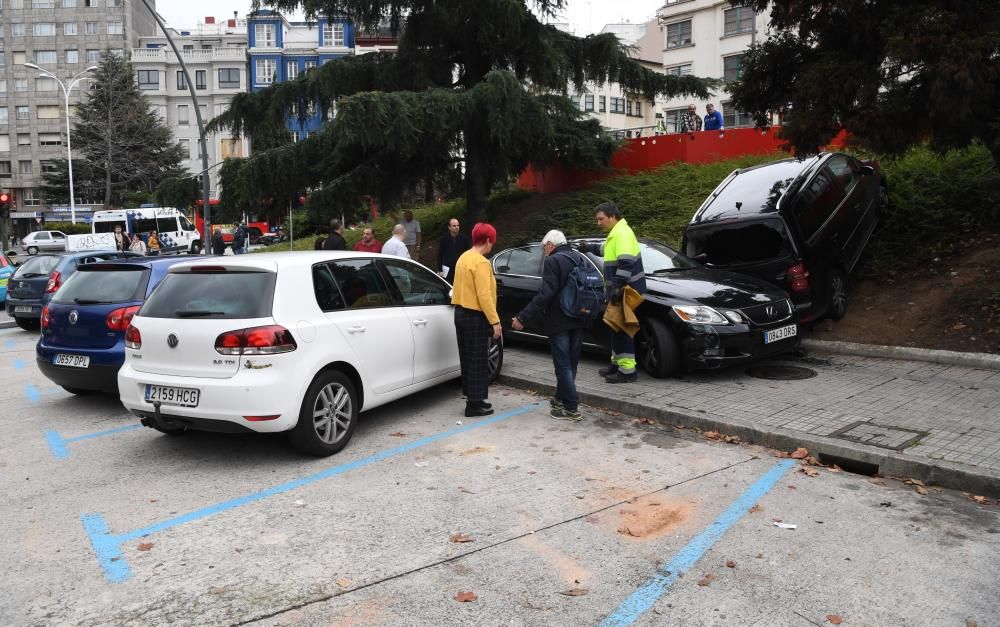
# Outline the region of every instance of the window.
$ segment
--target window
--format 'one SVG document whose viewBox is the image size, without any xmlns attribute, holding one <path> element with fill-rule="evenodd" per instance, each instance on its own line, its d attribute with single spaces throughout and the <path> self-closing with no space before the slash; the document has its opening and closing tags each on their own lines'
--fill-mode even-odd
<svg viewBox="0 0 1000 627">
<path fill-rule="evenodd" d="M 34 54 L 35 62 L 37 64 L 53 64 L 57 63 L 57 53 L 53 50 L 36 50 Z"/>
<path fill-rule="evenodd" d="M 74 22 L 72 23 L 63 23 L 63 31 L 64 35 L 70 36 L 74 36 L 78 34 L 78 24 Z"/>
<path fill-rule="evenodd" d="M 736 81 L 741 77 L 741 73 L 744 56 L 744 54 L 728 56 L 723 58 L 724 64 L 724 79 L 727 81 Z"/>
<path fill-rule="evenodd" d="M 76 8 L 77 6 L 77 0 L 62 0 L 62 4 L 63 8 Z"/>
<path fill-rule="evenodd" d="M 38 105 L 36 108 L 36 115 L 38 119 L 58 119 L 60 116 L 60 107 L 57 105 Z"/>
<path fill-rule="evenodd" d="M 754 11 L 748 7 L 737 7 L 724 11 L 725 35 L 734 35 L 742 33 L 750 33 L 754 28 Z"/>
<path fill-rule="evenodd" d="M 177 121 L 178 125 L 185 126 L 190 125 L 189 114 L 189 105 L 177 105 Z"/>
<path fill-rule="evenodd" d="M 585 105 L 584 106 L 584 110 L 592 113 L 595 109 L 594 95 L 590 94 L 586 94 L 584 98 Z"/>
<path fill-rule="evenodd" d="M 316 67 L 316 65 L 317 65 L 315 60 L 308 60 L 304 62 L 304 70 L 307 71 Z"/>
<path fill-rule="evenodd" d="M 107 0 L 106 4 L 108 8 L 109 7 L 122 7 L 123 5 L 123 0 Z"/>
<path fill-rule="evenodd" d="M 298 78 L 298 62 L 294 61 L 289 61 L 286 65 L 286 76 L 287 80 L 294 80 Z"/>
<path fill-rule="evenodd" d="M 687 64 L 666 68 L 665 72 L 667 75 L 680 76 L 686 76 L 692 74 L 692 64 L 689 63 Z"/>
<path fill-rule="evenodd" d="M 393 301 L 374 260 L 357 259 L 330 263 L 329 267 L 333 274 L 345 303 L 346 307 L 353 309 L 390 306 Z"/>
<path fill-rule="evenodd" d="M 177 84 L 177 90 L 187 90 L 187 85 L 184 73 L 183 71 L 176 71 Z"/>
<path fill-rule="evenodd" d="M 233 138 L 226 138 L 221 140 L 221 157 L 223 160 L 229 158 L 243 158 L 242 143 L 239 139 Z"/>
<path fill-rule="evenodd" d="M 87 64 L 99 64 L 100 60 L 100 50 L 94 49 L 87 49 L 86 54 Z M 156 82 L 158 86 L 158 75 L 157 77 Z"/>
<path fill-rule="evenodd" d="M 601 95 L 599 98 L 599 112 L 606 112 L 607 108 L 607 99 L 605 95 Z"/>
<path fill-rule="evenodd" d="M 667 49 L 692 45 L 691 32 L 691 19 L 685 21 L 667 25 Z"/>
<path fill-rule="evenodd" d="M 30 111 L 29 106 L 16 106 L 15 110 L 17 115 L 15 116 L 17 120 L 26 120 L 30 119 Z"/>
<path fill-rule="evenodd" d="M 626 114 L 629 116 L 633 116 L 633 107 L 634 101 L 626 99 Z"/>
<path fill-rule="evenodd" d="M 7 84 L 6 79 L 0 79 L 0 94 L 5 94 L 7 91 Z"/>
<path fill-rule="evenodd" d="M 634 112 L 635 116 L 640 117 L 643 115 L 642 110 L 642 103 L 639 99 L 634 102 Z"/>
<path fill-rule="evenodd" d="M 323 312 L 333 311 L 345 308 L 345 303 L 339 287 L 328 265 L 323 264 L 314 266 L 312 272 L 314 288 L 314 293 L 317 303 Z"/>
<path fill-rule="evenodd" d="M 31 137 L 29 133 L 21 133 L 17 135 L 17 141 L 18 149 L 31 150 Z"/>
<path fill-rule="evenodd" d="M 55 8 L 55 0 L 32 0 L 31 7 L 34 9 L 51 9 Z"/>
<path fill-rule="evenodd" d="M 156 218 L 156 229 L 159 233 L 176 232 L 178 231 L 177 221 L 176 217 L 165 218 L 163 217 Z"/>
<path fill-rule="evenodd" d="M 28 160 L 23 160 L 18 162 L 18 173 L 21 175 L 31 175 L 33 172 L 32 161 Z"/>
<path fill-rule="evenodd" d="M 40 161 L 40 168 L 42 174 L 54 174 L 58 172 L 58 168 L 53 161 L 45 160 Z"/>
<path fill-rule="evenodd" d="M 324 23 L 323 34 L 324 41 L 323 44 L 326 47 L 341 47 L 345 45 L 345 34 L 344 25 L 341 23 L 328 23 Z"/>
<path fill-rule="evenodd" d="M 845 196 L 844 192 L 832 173 L 828 168 L 824 167 L 804 187 L 794 205 L 793 213 L 796 217 L 803 235 L 807 239 L 812 237 L 835 211 Z"/>
<path fill-rule="evenodd" d="M 12 37 L 24 37 L 26 32 L 25 28 L 25 24 L 21 23 L 11 23 L 11 31 Z"/>
<path fill-rule="evenodd" d="M 122 48 L 109 48 L 108 51 L 111 55 L 119 57 L 124 57 L 124 49 Z"/>
<path fill-rule="evenodd" d="M 32 28 L 34 36 L 55 36 L 56 32 L 56 25 L 53 23 L 35 23 Z"/>
<path fill-rule="evenodd" d="M 678 109 L 665 111 L 664 120 L 665 129 L 667 133 L 673 133 L 680 132 L 681 128 L 681 119 L 686 113 L 686 108 Z"/>
<path fill-rule="evenodd" d="M 611 113 L 617 113 L 624 114 L 626 111 L 625 106 L 625 98 L 611 97 L 610 100 L 611 109 Z"/>
<path fill-rule="evenodd" d="M 724 125 L 728 128 L 748 127 L 753 125 L 752 117 L 749 114 L 736 111 L 731 101 L 722 102 Z"/>
<path fill-rule="evenodd" d="M 14 78 L 14 92 L 24 92 L 28 91 L 28 78 Z"/>
<path fill-rule="evenodd" d="M 85 22 L 85 34 L 98 34 L 98 22 Z"/>
<path fill-rule="evenodd" d="M 159 90 L 159 72 L 155 70 L 139 70 L 137 82 L 140 90 Z"/>
<path fill-rule="evenodd" d="M 401 261 L 385 260 L 384 264 L 401 297 L 403 305 L 449 305 L 451 301 L 447 288 L 435 274 L 423 267 Z"/>
<path fill-rule="evenodd" d="M 167 105 L 157 105 L 156 108 L 157 114 L 161 120 L 166 121 L 167 115 Z"/>
<path fill-rule="evenodd" d="M 828 162 L 827 166 L 844 189 L 845 194 L 850 194 L 854 187 L 861 178 L 860 167 L 859 163 L 855 160 L 849 157 L 839 155 L 831 158 Z"/>
<path fill-rule="evenodd" d="M 7 178 L 12 176 L 11 161 L 0 161 L 0 177 Z"/>
<path fill-rule="evenodd" d="M 259 59 L 256 63 L 256 82 L 259 84 L 270 84 L 274 81 L 275 67 L 275 61 L 272 59 Z"/>
<path fill-rule="evenodd" d="M 0 153 L 5 152 L 10 152 L 10 140 L 8 135 L 4 134 L 0 134 Z M 8 165 L 7 166 L 6 174 L 8 177 L 10 173 L 9 166 L 9 162 L 2 162 Z M 4 171 L 0 170 L 0 176 L 4 176 Z"/>
<path fill-rule="evenodd" d="M 79 63 L 79 51 L 75 49 L 67 49 L 65 52 L 66 64 L 72 64 Z"/>
<path fill-rule="evenodd" d="M 26 52 L 22 51 L 13 51 L 13 65 L 22 65 L 27 62 Z"/>
<path fill-rule="evenodd" d="M 511 250 L 509 256 L 503 256 L 497 260 L 496 271 L 500 273 L 535 277 L 540 276 L 543 256 L 543 251 L 542 247 L 537 245 Z"/>
<path fill-rule="evenodd" d="M 196 70 L 196 89 L 201 90 L 207 89 L 207 70 Z"/>
<path fill-rule="evenodd" d="M 190 139 L 179 139 L 178 142 L 181 148 L 181 157 L 184 159 L 191 159 L 190 144 Z"/>
<path fill-rule="evenodd" d="M 40 77 L 35 79 L 35 92 L 49 92 L 56 91 L 58 86 L 57 82 L 53 78 L 47 77 Z"/>
<path fill-rule="evenodd" d="M 30 189 L 24 189 L 22 193 L 23 203 L 26 206 L 40 206 L 42 203 L 42 198 L 40 193 L 38 190 L 29 188 Z M 28 163 L 30 167 L 30 162 L 28 162 Z"/>
<path fill-rule="evenodd" d="M 39 133 L 39 146 L 58 146 L 62 145 L 61 137 L 61 133 Z"/>
<path fill-rule="evenodd" d="M 8 113 L 8 107 L 0 107 L 0 124 L 8 124 L 9 120 Z"/>
<path fill-rule="evenodd" d="M 298 131 L 293 131 L 291 132 L 292 136 L 292 143 L 296 143 L 300 141 L 300 132 Z"/>
<path fill-rule="evenodd" d="M 271 316 L 276 272 L 194 272 L 190 273 L 169 273 L 158 285 L 153 294 L 144 305 L 144 317 L 173 319 L 186 317 L 184 310 L 197 311 L 199 315 L 209 310 L 212 314 L 198 319 L 251 319 Z"/>
<path fill-rule="evenodd" d="M 234 89 L 240 89 L 240 70 L 235 68 L 224 68 L 219 70 L 219 88 Z"/>
<path fill-rule="evenodd" d="M 255 38 L 254 47 L 274 47 L 276 43 L 275 40 L 275 24 L 255 24 Z"/>
<path fill-rule="evenodd" d="M 107 24 L 107 34 L 112 35 L 119 35 L 123 34 L 123 21 L 108 21 Z"/>
</svg>

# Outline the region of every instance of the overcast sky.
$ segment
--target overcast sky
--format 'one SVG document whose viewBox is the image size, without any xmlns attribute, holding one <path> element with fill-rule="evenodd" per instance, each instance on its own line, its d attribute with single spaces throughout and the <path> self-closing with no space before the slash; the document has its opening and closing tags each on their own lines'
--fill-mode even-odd
<svg viewBox="0 0 1000 627">
<path fill-rule="evenodd" d="M 657 9 L 664 3 L 660 0 L 568 0 L 566 21 L 574 24 L 578 36 L 599 31 L 605 24 L 629 21 L 636 23 L 645 21 L 653 17 Z M 234 10 L 239 12 L 240 17 L 244 17 L 251 6 L 249 0 L 158 0 L 157 5 L 159 13 L 167 20 L 168 24 L 176 28 L 194 27 L 206 16 L 221 18 L 230 18 Z"/>
</svg>

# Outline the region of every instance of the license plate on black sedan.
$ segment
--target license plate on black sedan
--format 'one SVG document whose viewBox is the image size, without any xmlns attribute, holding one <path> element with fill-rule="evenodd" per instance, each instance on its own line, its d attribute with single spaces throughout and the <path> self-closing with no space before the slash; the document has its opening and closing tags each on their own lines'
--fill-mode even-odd
<svg viewBox="0 0 1000 627">
<path fill-rule="evenodd" d="M 20 305 L 14 307 L 13 310 L 14 313 L 33 313 L 34 307 L 29 305 L 25 306 Z"/>
<path fill-rule="evenodd" d="M 200 390 L 193 388 L 184 388 L 147 384 L 145 388 L 145 400 L 150 403 L 159 402 L 166 405 L 171 405 L 187 407 L 197 407 L 200 399 Z"/>
<path fill-rule="evenodd" d="M 785 339 L 797 336 L 797 325 L 794 324 L 781 327 L 764 332 L 764 344 L 768 344 Z"/>
</svg>

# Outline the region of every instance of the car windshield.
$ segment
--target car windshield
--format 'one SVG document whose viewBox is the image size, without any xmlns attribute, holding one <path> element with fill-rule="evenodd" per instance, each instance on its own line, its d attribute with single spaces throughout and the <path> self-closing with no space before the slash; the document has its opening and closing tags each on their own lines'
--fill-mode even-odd
<svg viewBox="0 0 1000 627">
<path fill-rule="evenodd" d="M 746 222 L 741 221 L 689 229 L 686 235 L 686 252 L 688 256 L 710 265 L 723 266 L 754 263 L 781 258 L 791 254 L 792 248 L 783 221 L 776 219 Z"/>
<path fill-rule="evenodd" d="M 697 263 L 682 254 L 663 244 L 650 242 L 641 242 L 640 247 L 643 269 L 646 274 L 652 274 L 677 270 L 688 269 L 697 267 Z"/>
<path fill-rule="evenodd" d="M 243 319 L 270 317 L 276 275 L 271 272 L 221 272 L 184 272 L 168 274 L 154 291 L 140 312 L 142 317 L 163 318 L 188 318 Z"/>
<path fill-rule="evenodd" d="M 41 276 L 47 276 L 58 264 L 62 257 L 55 255 L 44 255 L 32 257 L 19 267 L 15 275 L 16 278 L 31 278 Z"/>
<path fill-rule="evenodd" d="M 91 304 L 98 303 L 120 303 L 138 300 L 148 270 L 141 266 L 122 266 L 113 270 L 97 270 L 89 271 L 84 268 L 72 275 L 53 298 L 53 302 L 62 303 Z"/>
</svg>

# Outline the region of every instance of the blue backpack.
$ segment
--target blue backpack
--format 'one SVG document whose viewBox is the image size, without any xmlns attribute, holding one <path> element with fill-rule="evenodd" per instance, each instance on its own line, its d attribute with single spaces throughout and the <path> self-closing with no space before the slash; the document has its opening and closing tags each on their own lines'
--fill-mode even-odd
<svg viewBox="0 0 1000 627">
<path fill-rule="evenodd" d="M 607 305 L 607 299 L 602 274 L 580 254 L 575 252 L 569 253 L 561 251 L 561 254 L 571 259 L 574 265 L 568 276 L 566 283 L 561 290 L 559 296 L 560 307 L 567 317 L 593 322 L 602 316 Z"/>
</svg>

